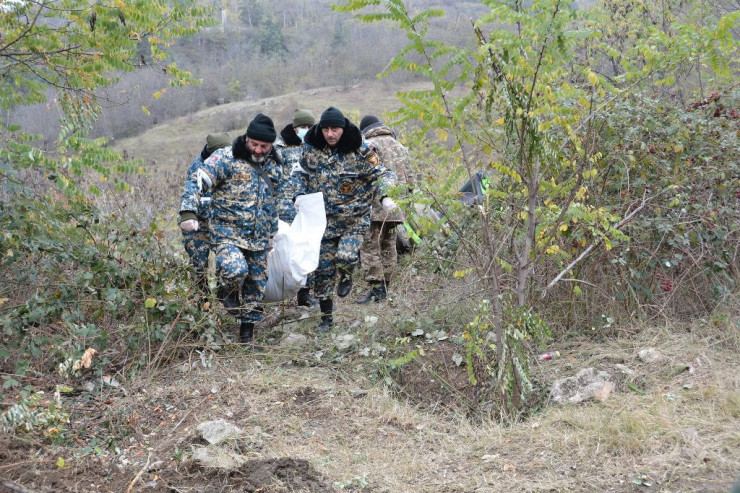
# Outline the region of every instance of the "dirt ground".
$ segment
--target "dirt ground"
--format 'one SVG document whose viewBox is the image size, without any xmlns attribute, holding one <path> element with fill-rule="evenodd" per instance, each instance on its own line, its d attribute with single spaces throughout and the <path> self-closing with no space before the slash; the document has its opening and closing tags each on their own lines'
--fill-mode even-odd
<svg viewBox="0 0 740 493">
<path fill-rule="evenodd" d="M 606 401 L 562 406 L 547 401 L 529 417 L 509 427 L 469 412 L 469 404 L 479 397 L 451 356 L 460 349 L 448 340 L 428 346 L 424 356 L 403 367 L 391 388 L 368 372 L 369 358 L 358 348 L 345 353 L 341 364 L 328 364 L 311 355 L 329 346 L 337 337 L 312 335 L 299 347 L 280 346 L 275 342 L 286 328 L 275 327 L 262 333 L 263 350 L 251 353 L 233 346 L 203 358 L 195 351 L 166 368 L 123 382 L 119 388 L 101 387 L 92 393 L 82 392 L 63 397 L 71 414 L 62 434 L 0 436 L 0 491 L 41 492 L 318 492 L 341 491 L 385 492 L 580 491 L 728 491 L 739 471 L 740 375 L 725 370 L 734 367 L 735 354 L 690 333 L 659 330 L 602 344 L 582 340 L 558 348 L 565 357 L 538 367 L 538 378 L 544 389 L 550 381 L 589 366 L 616 373 L 617 364 L 628 367 L 635 373 L 619 380 L 613 394 Z M 229 453 L 240 461 L 233 467 L 205 466 L 193 457 L 194 450 L 207 445 L 195 429 L 201 422 L 223 418 L 242 431 L 221 448 L 209 448 L 209 454 Z M 640 348 L 652 342 L 664 356 L 658 363 L 642 363 L 636 355 Z"/>
</svg>

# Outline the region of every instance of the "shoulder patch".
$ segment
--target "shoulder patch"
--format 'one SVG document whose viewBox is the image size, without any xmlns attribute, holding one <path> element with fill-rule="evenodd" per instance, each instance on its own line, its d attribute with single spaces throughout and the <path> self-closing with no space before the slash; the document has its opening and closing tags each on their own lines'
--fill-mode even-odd
<svg viewBox="0 0 740 493">
<path fill-rule="evenodd" d="M 372 148 L 367 145 L 363 145 L 359 150 L 360 155 L 373 166 L 379 166 L 379 159 L 377 153 Z"/>
</svg>

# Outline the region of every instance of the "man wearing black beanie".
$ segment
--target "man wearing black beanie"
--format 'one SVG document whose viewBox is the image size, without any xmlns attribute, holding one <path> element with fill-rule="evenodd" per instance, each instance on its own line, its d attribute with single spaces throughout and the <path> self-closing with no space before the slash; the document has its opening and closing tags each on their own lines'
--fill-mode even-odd
<svg viewBox="0 0 740 493">
<path fill-rule="evenodd" d="M 219 298 L 230 313 L 240 320 L 240 342 L 252 344 L 254 325 L 262 319 L 261 303 L 267 279 L 267 256 L 271 241 L 277 231 L 277 199 L 280 195 L 283 178 L 282 162 L 273 145 L 277 135 L 272 120 L 263 114 L 258 114 L 249 124 L 245 133 L 234 140 L 232 146 L 216 150 L 189 179 L 180 205 L 180 226 L 183 231 L 196 231 L 199 227 L 196 214 L 199 197 L 208 190 L 212 191 L 210 229 L 211 242 L 215 248 Z"/>
<path fill-rule="evenodd" d="M 327 221 L 327 225 L 322 241 L 318 268 L 314 273 L 314 291 L 319 299 L 322 316 L 318 331 L 325 332 L 333 327 L 333 296 L 337 274 L 339 278 L 337 293 L 340 297 L 348 296 L 352 287 L 352 273 L 359 258 L 359 250 L 365 233 L 369 226 L 372 200 L 375 194 L 383 200 L 384 206 L 391 210 L 397 207 L 385 191 L 395 184 L 395 175 L 381 164 L 376 153 L 363 143 L 362 136 L 358 127 L 349 121 L 340 110 L 330 106 L 322 114 L 318 124 L 313 126 L 305 136 L 301 165 L 303 171 L 299 176 L 302 182 L 295 201 L 296 208 L 300 208 L 301 194 L 317 192 L 323 192 Z"/>
</svg>

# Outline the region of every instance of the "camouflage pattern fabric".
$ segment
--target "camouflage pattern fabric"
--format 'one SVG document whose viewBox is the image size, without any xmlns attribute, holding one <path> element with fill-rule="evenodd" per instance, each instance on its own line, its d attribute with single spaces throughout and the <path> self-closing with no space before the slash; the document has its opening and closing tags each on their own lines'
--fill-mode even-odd
<svg viewBox="0 0 740 493">
<path fill-rule="evenodd" d="M 211 190 L 203 190 L 199 196 L 195 210 L 198 222 L 202 222 L 206 223 L 210 215 Z M 192 195 L 192 191 L 188 189 L 187 182 L 201 167 L 204 161 L 203 158 L 203 153 L 201 153 L 190 164 L 186 172 L 187 179 L 185 189 L 181 197 L 181 202 Z M 180 210 L 183 210 L 182 206 Z"/>
<path fill-rule="evenodd" d="M 183 245 L 190 259 L 190 263 L 196 275 L 196 284 L 199 286 L 207 286 L 207 271 L 209 255 L 211 248 L 210 237 L 207 228 L 207 220 L 204 228 L 197 231 L 189 232 L 182 232 L 183 237 L 182 239 Z"/>
<path fill-rule="evenodd" d="M 355 125 L 345 119 L 344 133 L 334 148 L 328 146 L 318 125 L 311 128 L 306 136 L 300 163 L 303 171 L 297 175 L 299 185 L 296 195 L 317 192 L 323 192 L 327 221 L 327 225 L 322 241 L 318 268 L 314 273 L 314 294 L 321 299 L 331 298 L 334 290 L 338 268 L 351 273 L 358 260 L 362 239 L 370 224 L 371 200 L 378 189 L 380 195 L 395 184 L 395 175 L 381 164 L 375 152 L 362 142 L 362 135 Z"/>
<path fill-rule="evenodd" d="M 211 244 L 216 248 L 216 268 L 219 287 L 219 295 L 228 311 L 236 317 L 246 321 L 259 321 L 262 315 L 260 310 L 255 309 L 254 304 L 262 300 L 267 277 L 267 249 L 270 241 L 277 231 L 277 199 L 282 192 L 283 161 L 273 147 L 263 163 L 253 165 L 245 136 L 239 136 L 230 147 L 216 150 L 201 166 L 200 170 L 189 177 L 181 202 L 180 213 L 181 218 L 190 216 L 196 211 L 202 191 L 212 189 L 212 195 L 209 228 Z"/>
<path fill-rule="evenodd" d="M 280 219 L 290 224 L 294 220 L 296 213 L 294 206 L 293 200 L 301 186 L 300 181 L 300 177 L 296 174 L 304 171 L 301 167 L 300 162 L 303 148 L 303 144 L 300 138 L 296 135 L 292 124 L 288 124 L 280 133 L 280 136 L 276 142 L 275 146 L 281 157 L 283 162 L 283 170 L 284 182 L 282 188 L 282 193 L 278 200 L 278 213 Z"/>
<path fill-rule="evenodd" d="M 387 168 L 393 171 L 399 184 L 414 185 L 415 179 L 410 167 L 408 149 L 396 140 L 394 132 L 387 126 L 382 125 L 373 128 L 367 129 L 364 136 L 367 145 L 377 153 L 381 163 Z M 400 210 L 389 214 L 385 212 L 380 202 L 380 198 L 376 195 L 373 199 L 372 221 L 403 222 L 403 216 Z"/>
<path fill-rule="evenodd" d="M 365 230 L 369 225 L 369 216 L 371 209 L 371 202 L 376 190 L 381 190 L 378 196 L 383 196 L 384 191 L 395 185 L 395 175 L 381 164 L 376 153 L 363 143 L 359 129 L 347 121 L 347 127 L 340 141 L 335 148 L 330 148 L 326 143 L 318 125 L 311 128 L 306 136 L 300 163 L 305 172 L 296 176 L 299 186 L 296 195 L 318 192 L 323 192 L 327 219 L 327 225 L 324 237 L 336 238 L 351 230 L 356 230 L 364 224 Z"/>
<path fill-rule="evenodd" d="M 345 272 L 352 272 L 359 258 L 359 252 L 363 239 L 363 234 L 348 234 L 344 236 L 336 238 L 322 238 L 319 263 L 318 267 L 314 273 L 313 284 L 314 282 L 314 293 L 318 298 L 323 299 L 331 298 L 335 288 L 337 271 L 341 270 Z"/>
<path fill-rule="evenodd" d="M 203 191 L 197 204 L 196 217 L 197 221 L 198 219 L 200 230 L 192 232 L 182 232 L 182 242 L 185 250 L 189 257 L 191 265 L 195 273 L 196 284 L 201 290 L 206 291 L 208 286 L 207 275 L 208 260 L 211 249 L 211 245 L 208 230 L 208 219 L 210 215 L 210 207 L 211 195 L 210 191 Z M 203 162 L 204 151 L 193 159 L 186 171 L 186 176 L 191 177 L 200 168 Z M 183 194 L 187 193 L 187 187 Z"/>
<path fill-rule="evenodd" d="M 274 149 L 268 155 L 266 161 L 260 165 L 271 182 L 273 192 L 257 170 L 245 159 L 238 159 L 233 156 L 232 147 L 216 150 L 200 167 L 208 176 L 211 182 L 212 195 L 210 217 L 210 236 L 213 244 L 230 244 L 246 250 L 255 251 L 266 249 L 269 241 L 277 231 L 277 198 L 282 192 L 282 162 Z M 197 211 L 201 189 L 196 172 L 189 179 L 181 203 L 180 212 Z"/>
<path fill-rule="evenodd" d="M 240 320 L 251 322 L 259 322 L 262 318 L 264 312 L 256 305 L 262 301 L 268 275 L 267 264 L 267 250 L 255 251 L 245 250 L 230 244 L 221 244 L 216 247 L 216 271 L 219 287 L 219 296 L 230 314 Z"/>
<path fill-rule="evenodd" d="M 377 194 L 373 198 L 373 206 L 371 218 L 371 225 L 364 240 L 360 254 L 365 280 L 369 282 L 382 282 L 389 284 L 398 259 L 396 243 L 396 230 L 395 226 L 403 221 L 403 215 L 400 210 L 387 213 L 383 208 Z M 365 134 L 366 143 L 376 151 L 383 165 L 394 171 L 400 183 L 411 185 L 416 181 L 410 167 L 408 150 L 396 140 L 395 134 L 388 126 L 379 125 L 366 129 Z"/>
<path fill-rule="evenodd" d="M 369 282 L 382 282 L 386 284 L 390 284 L 395 267 L 398 261 L 396 242 L 396 223 L 372 221 L 370 227 L 365 236 L 361 247 L 360 254 L 361 262 L 365 280 Z"/>
</svg>

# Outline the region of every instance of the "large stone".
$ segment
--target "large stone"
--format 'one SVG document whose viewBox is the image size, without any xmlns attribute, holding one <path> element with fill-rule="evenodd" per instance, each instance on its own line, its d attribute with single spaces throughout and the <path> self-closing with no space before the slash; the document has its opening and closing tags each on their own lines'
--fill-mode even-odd
<svg viewBox="0 0 740 493">
<path fill-rule="evenodd" d="M 197 430 L 202 438 L 212 444 L 219 444 L 229 440 L 238 438 L 242 432 L 242 430 L 236 426 L 222 419 L 204 422 L 198 425 Z"/>
<path fill-rule="evenodd" d="M 605 388 L 613 385 L 611 381 L 611 376 L 608 372 L 600 371 L 596 372 L 593 368 L 588 368 L 580 371 L 574 376 L 558 380 L 554 382 L 551 388 L 550 395 L 551 399 L 555 402 L 561 403 L 565 402 L 578 403 L 591 399 L 603 392 Z"/>
</svg>

